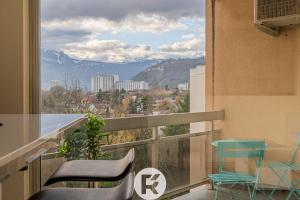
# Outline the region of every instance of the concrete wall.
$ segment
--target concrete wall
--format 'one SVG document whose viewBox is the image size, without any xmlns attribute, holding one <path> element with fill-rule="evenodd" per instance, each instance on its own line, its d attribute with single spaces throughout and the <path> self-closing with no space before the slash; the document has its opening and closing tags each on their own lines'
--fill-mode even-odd
<svg viewBox="0 0 300 200">
<path fill-rule="evenodd" d="M 223 131 L 221 138 L 263 139 L 267 141 L 269 146 L 266 156 L 266 160 L 285 160 L 291 157 L 290 154 L 292 147 L 295 143 L 296 133 L 300 131 L 300 97 L 299 93 L 300 63 L 300 27 L 298 26 L 285 28 L 279 37 L 273 37 L 258 30 L 254 27 L 254 0 L 216 0 L 215 8 L 215 57 L 213 61 L 213 43 L 212 12 L 211 1 L 207 0 L 207 41 L 206 45 L 207 61 L 206 65 L 207 87 L 207 110 L 215 110 L 224 109 L 226 113 L 226 120 L 216 124 Z"/>
</svg>

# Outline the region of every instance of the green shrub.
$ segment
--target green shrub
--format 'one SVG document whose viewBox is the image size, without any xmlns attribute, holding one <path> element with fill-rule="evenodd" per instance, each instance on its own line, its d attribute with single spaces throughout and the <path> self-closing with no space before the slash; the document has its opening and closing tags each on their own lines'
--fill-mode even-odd
<svg viewBox="0 0 300 200">
<path fill-rule="evenodd" d="M 64 141 L 58 146 L 58 152 L 69 160 L 79 159 L 82 158 L 90 160 L 94 160 L 105 157 L 106 158 L 110 158 L 106 153 L 101 151 L 101 140 L 108 135 L 105 135 L 101 130 L 105 125 L 103 118 L 93 114 L 89 113 L 88 116 L 88 121 L 71 133 L 66 134 Z"/>
</svg>

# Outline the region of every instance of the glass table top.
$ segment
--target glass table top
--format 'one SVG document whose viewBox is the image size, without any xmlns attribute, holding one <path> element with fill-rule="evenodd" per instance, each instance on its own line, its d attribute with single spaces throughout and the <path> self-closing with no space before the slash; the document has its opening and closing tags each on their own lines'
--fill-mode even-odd
<svg viewBox="0 0 300 200">
<path fill-rule="evenodd" d="M 49 135 L 58 131 L 62 128 L 66 126 L 83 118 L 86 115 L 80 114 L 51 114 L 29 115 L 12 115 L 2 114 L 0 117 L 0 159 L 8 154 L 12 153 L 17 150 L 37 140 L 45 138 Z"/>
</svg>

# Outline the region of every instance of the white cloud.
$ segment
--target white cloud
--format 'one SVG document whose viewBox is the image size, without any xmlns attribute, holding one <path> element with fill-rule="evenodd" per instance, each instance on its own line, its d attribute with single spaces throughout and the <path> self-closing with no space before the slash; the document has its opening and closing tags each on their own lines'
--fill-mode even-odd
<svg viewBox="0 0 300 200">
<path fill-rule="evenodd" d="M 141 44 L 140 45 L 130 46 L 121 41 L 115 40 L 106 40 L 92 39 L 85 42 L 68 44 L 63 50 L 66 53 L 77 58 L 83 59 L 100 60 L 110 62 L 115 62 L 134 61 L 138 59 L 158 59 L 163 58 L 159 54 L 153 51 L 150 46 Z"/>
<path fill-rule="evenodd" d="M 166 53 L 175 55 L 183 57 L 195 57 L 202 56 L 204 53 L 204 38 L 197 38 L 195 35 L 194 37 L 183 41 L 176 42 L 172 44 L 165 45 L 161 45 L 159 48 L 161 51 Z"/>
<path fill-rule="evenodd" d="M 194 58 L 203 55 L 203 51 L 200 50 L 201 40 L 195 37 L 189 40 L 180 41 L 169 45 L 164 45 L 160 46 L 158 50 L 154 50 L 151 46 L 143 44 L 135 45 L 129 45 L 124 42 L 117 40 L 102 40 L 95 38 L 91 38 L 83 42 L 79 42 L 67 44 L 63 50 L 66 53 L 74 57 L 81 59 L 99 60 L 104 61 L 111 62 L 115 62 L 134 61 L 140 59 L 163 59 L 180 57 L 181 58 Z"/>
<path fill-rule="evenodd" d="M 154 15 L 137 14 L 139 15 L 131 15 L 127 16 L 124 20 L 118 21 L 111 21 L 107 19 L 103 18 L 74 18 L 66 20 L 58 20 L 56 19 L 42 22 L 42 28 L 47 31 L 64 30 L 75 31 L 73 30 L 79 31 L 77 30 L 87 31 L 91 33 L 99 33 L 104 32 L 117 33 L 125 31 L 130 32 L 142 32 L 159 33 L 172 31 L 177 30 L 186 30 L 188 27 L 184 24 L 174 20 L 170 20 L 165 17 L 153 14 Z"/>
<path fill-rule="evenodd" d="M 182 35 L 183 40 L 184 39 L 188 39 L 196 37 L 195 36 L 195 34 L 184 34 L 186 35 Z"/>
</svg>

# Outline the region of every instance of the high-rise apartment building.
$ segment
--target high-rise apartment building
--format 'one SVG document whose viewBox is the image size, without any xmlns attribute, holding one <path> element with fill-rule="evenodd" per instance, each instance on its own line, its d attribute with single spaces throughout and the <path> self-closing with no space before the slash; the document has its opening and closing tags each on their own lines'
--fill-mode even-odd
<svg viewBox="0 0 300 200">
<path fill-rule="evenodd" d="M 119 76 L 117 75 L 96 75 L 91 78 L 91 91 L 97 93 L 95 92 L 104 91 L 112 91 L 114 88 L 115 83 L 119 80 Z"/>
<path fill-rule="evenodd" d="M 126 91 L 131 91 L 144 90 L 148 90 L 149 88 L 149 84 L 147 82 L 143 81 L 136 81 L 127 80 L 123 81 L 120 81 L 116 82 L 115 87 L 116 90 L 120 90 L 124 89 Z"/>
<path fill-rule="evenodd" d="M 189 83 L 181 83 L 179 84 L 178 85 L 178 89 L 181 91 L 185 91 L 189 90 Z"/>
<path fill-rule="evenodd" d="M 60 81 L 58 80 L 51 80 L 51 88 L 54 87 L 56 87 L 60 85 Z"/>
</svg>

